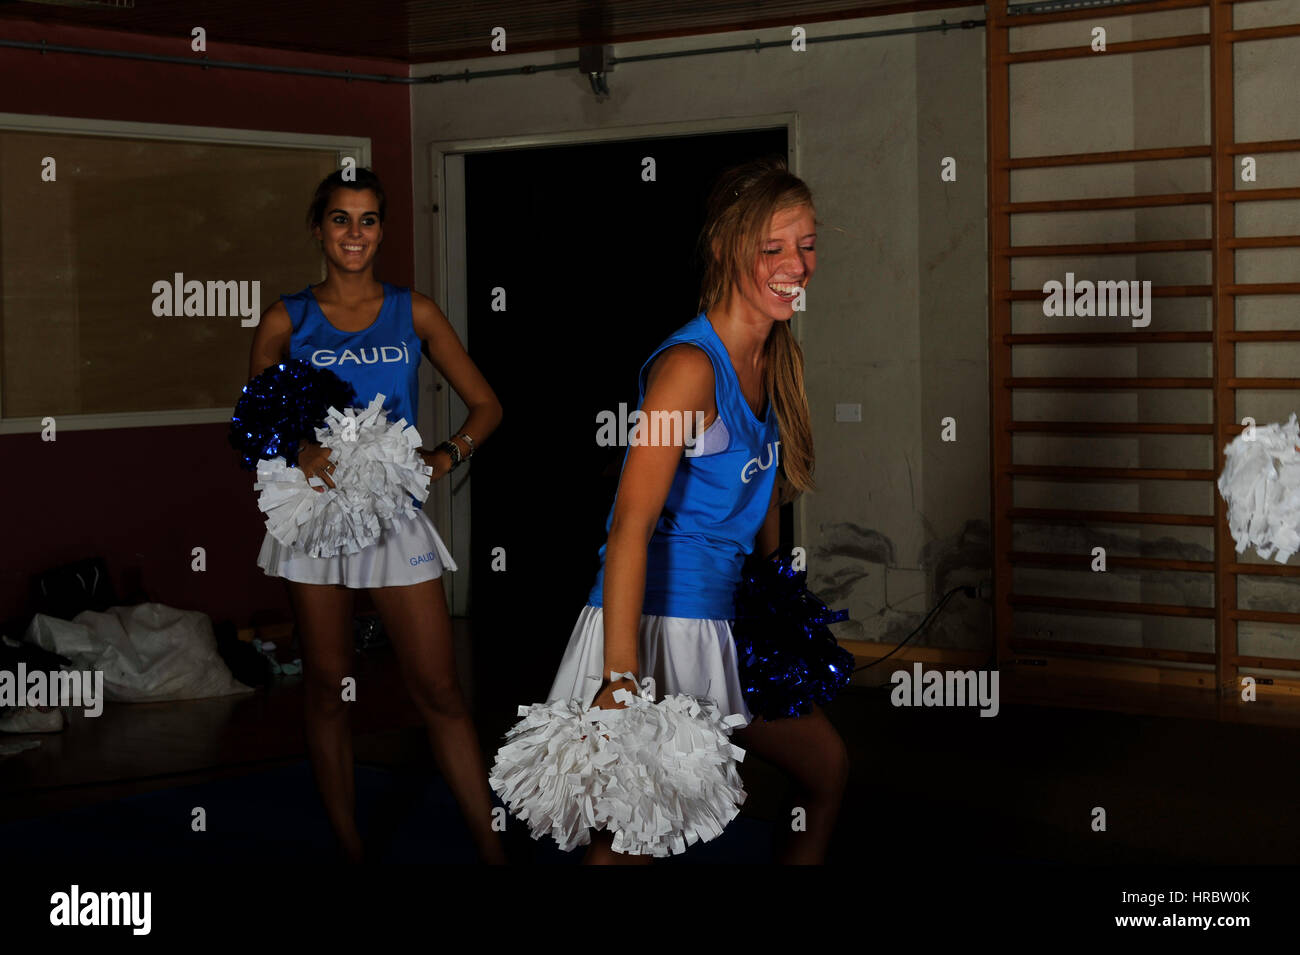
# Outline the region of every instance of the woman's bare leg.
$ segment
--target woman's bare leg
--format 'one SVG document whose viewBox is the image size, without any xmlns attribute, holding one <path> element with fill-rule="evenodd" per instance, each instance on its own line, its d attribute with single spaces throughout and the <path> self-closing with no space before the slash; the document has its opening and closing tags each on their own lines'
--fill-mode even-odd
<svg viewBox="0 0 1300 955">
<path fill-rule="evenodd" d="M 342 698 L 342 683 L 353 671 L 352 592 L 343 586 L 288 583 L 301 641 L 304 678 L 305 735 L 310 760 L 326 812 L 346 859 L 360 862 L 363 848 L 355 818 L 354 768 L 349 706 Z"/>
<path fill-rule="evenodd" d="M 790 833 L 779 855 L 779 861 L 786 864 L 821 864 L 824 860 L 839 811 L 849 771 L 847 750 L 840 736 L 819 707 L 806 716 L 766 721 L 757 716 L 746 728 L 734 732 L 733 739 L 738 745 L 772 763 L 793 777 L 800 791 L 799 806 L 806 810 L 806 831 Z"/>
<path fill-rule="evenodd" d="M 492 864 L 505 864 L 505 855 L 498 833 L 493 831 L 491 795 L 479 742 L 459 685 L 455 663 L 450 619 L 441 578 L 413 585 L 371 589 L 371 593 L 401 665 L 404 682 L 425 723 L 435 760 L 455 797 L 483 861 Z"/>
<path fill-rule="evenodd" d="M 606 830 L 592 833 L 592 840 L 583 860 L 583 865 L 625 865 L 648 864 L 654 861 L 652 855 L 617 853 L 612 848 L 613 835 Z"/>
</svg>

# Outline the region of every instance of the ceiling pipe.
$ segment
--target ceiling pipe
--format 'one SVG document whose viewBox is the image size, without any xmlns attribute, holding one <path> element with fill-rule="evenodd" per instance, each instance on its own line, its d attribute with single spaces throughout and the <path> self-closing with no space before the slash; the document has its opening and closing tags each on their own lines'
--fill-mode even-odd
<svg viewBox="0 0 1300 955">
<path fill-rule="evenodd" d="M 403 85 L 431 84 L 579 69 L 586 64 L 580 59 L 551 64 L 533 64 L 503 69 L 465 70 L 460 72 L 411 77 L 246 63 L 179 56 L 131 52 L 54 44 L 0 39 L 0 47 L 40 52 L 105 57 L 194 67 L 338 79 L 348 82 L 369 82 Z M 987 21 L 978 19 L 907 27 L 893 29 L 806 37 L 807 44 L 834 42 L 933 32 L 946 33 L 950 30 L 966 30 L 984 26 Z M 734 52 L 758 52 L 764 49 L 788 47 L 790 41 L 786 39 L 763 42 L 756 40 L 750 43 L 608 58 L 609 65 Z M 1068 9 L 1138 6 L 1157 0 L 1047 0 L 1041 3 L 1016 5 L 1007 11 L 1013 16 Z"/>
</svg>

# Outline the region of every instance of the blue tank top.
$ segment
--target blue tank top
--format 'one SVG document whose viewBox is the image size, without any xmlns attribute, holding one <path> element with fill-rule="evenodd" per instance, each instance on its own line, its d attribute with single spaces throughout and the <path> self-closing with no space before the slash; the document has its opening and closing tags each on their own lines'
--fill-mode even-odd
<svg viewBox="0 0 1300 955">
<path fill-rule="evenodd" d="M 649 545 L 643 614 L 690 618 L 729 620 L 734 618 L 733 600 L 746 554 L 750 553 L 770 505 L 779 462 L 779 429 L 769 400 L 764 419 L 757 418 L 746 401 L 728 352 L 703 312 L 660 344 L 640 369 L 638 408 L 644 400 L 648 370 L 659 353 L 673 345 L 690 342 L 706 351 L 714 370 L 717 418 L 695 441 L 695 448 L 683 454 Z M 589 605 L 602 607 L 607 542 L 599 551 L 601 565 L 588 598 Z M 609 533 L 618 496 L 605 525 Z"/>
<path fill-rule="evenodd" d="M 421 342 L 413 327 L 410 290 L 383 282 L 384 299 L 377 318 L 370 326 L 358 332 L 345 332 L 332 325 L 322 311 L 310 287 L 296 294 L 281 296 L 292 322 L 290 358 L 304 360 L 334 373 L 355 387 L 358 405 L 365 406 L 379 393 L 385 394 L 384 408 L 391 422 L 404 418 L 408 425 L 415 426 L 418 397 L 418 371 L 421 358 Z"/>
</svg>

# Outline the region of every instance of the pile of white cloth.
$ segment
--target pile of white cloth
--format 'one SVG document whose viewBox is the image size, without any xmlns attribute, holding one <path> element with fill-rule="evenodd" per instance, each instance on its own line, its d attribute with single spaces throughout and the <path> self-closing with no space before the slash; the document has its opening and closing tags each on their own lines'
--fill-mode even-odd
<svg viewBox="0 0 1300 955">
<path fill-rule="evenodd" d="M 253 691 L 235 679 L 219 654 L 210 618 L 203 612 L 180 610 L 154 602 L 131 606 L 110 607 L 106 612 L 84 611 L 70 621 L 41 614 L 34 615 L 24 639 L 70 660 L 72 670 L 103 671 L 104 696 L 108 701 L 127 702 L 199 699 Z"/>
</svg>

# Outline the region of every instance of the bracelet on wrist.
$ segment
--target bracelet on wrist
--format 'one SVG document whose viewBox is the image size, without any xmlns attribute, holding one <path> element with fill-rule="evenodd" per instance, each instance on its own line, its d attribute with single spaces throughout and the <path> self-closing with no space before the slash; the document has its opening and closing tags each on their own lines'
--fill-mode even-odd
<svg viewBox="0 0 1300 955">
<path fill-rule="evenodd" d="M 451 469 L 454 470 L 461 462 L 461 453 L 459 448 L 453 441 L 445 441 L 436 446 L 435 451 L 441 450 L 447 453 L 451 461 Z"/>
</svg>

